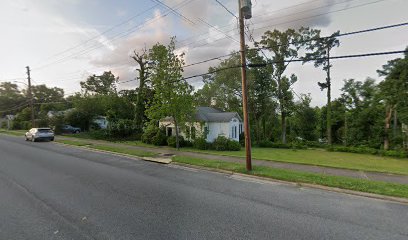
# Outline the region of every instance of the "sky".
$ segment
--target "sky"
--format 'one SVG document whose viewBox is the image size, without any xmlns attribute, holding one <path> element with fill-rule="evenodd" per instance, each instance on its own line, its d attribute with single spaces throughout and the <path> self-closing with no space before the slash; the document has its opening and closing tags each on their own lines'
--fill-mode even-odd
<svg viewBox="0 0 408 240">
<path fill-rule="evenodd" d="M 33 85 L 44 84 L 50 87 L 61 87 L 68 96 L 80 90 L 79 82 L 85 80 L 90 75 L 111 71 L 124 83 L 119 85 L 119 89 L 131 89 L 137 86 L 136 76 L 137 63 L 129 56 L 157 43 L 167 44 L 172 36 L 176 36 L 177 53 L 185 53 L 185 63 L 189 64 L 221 56 L 239 50 L 239 34 L 235 17 L 238 13 L 238 0 L 219 0 L 220 4 L 215 0 L 143 0 L 1 0 L 0 5 L 0 28 L 2 32 L 0 40 L 0 82 L 15 81 L 24 89 L 26 80 L 26 66 L 30 66 Z M 323 35 L 328 35 L 338 30 L 343 33 L 408 22 L 408 0 L 252 0 L 252 19 L 245 21 L 254 40 L 259 41 L 264 31 L 276 29 L 283 31 L 289 28 L 311 27 L 321 29 Z M 333 49 L 330 55 L 335 56 L 403 50 L 408 46 L 408 25 L 401 27 L 354 35 L 340 38 L 340 47 Z M 402 56 L 403 54 L 339 60 L 332 60 L 332 97 L 340 96 L 343 80 L 351 78 L 362 81 L 369 77 L 381 80 L 375 71 L 389 60 Z M 285 74 L 296 74 L 299 80 L 292 88 L 297 94 L 310 93 L 312 97 L 312 105 L 323 106 L 326 100 L 326 93 L 321 91 L 316 82 L 325 81 L 325 74 L 321 68 L 316 68 L 311 64 L 291 63 Z M 205 73 L 210 66 L 216 66 L 221 60 L 216 60 L 184 69 L 184 77 Z M 198 90 L 203 84 L 200 77 L 188 80 Z M 252 45 L 251 41 L 247 38 L 247 44 Z"/>
</svg>

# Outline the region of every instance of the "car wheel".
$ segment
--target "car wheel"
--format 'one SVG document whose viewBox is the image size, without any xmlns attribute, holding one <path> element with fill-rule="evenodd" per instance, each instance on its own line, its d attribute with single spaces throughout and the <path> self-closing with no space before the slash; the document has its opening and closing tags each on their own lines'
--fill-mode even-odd
<svg viewBox="0 0 408 240">
<path fill-rule="evenodd" d="M 54 138 L 51 138 L 50 141 L 54 141 Z"/>
<path fill-rule="evenodd" d="M 26 141 L 30 140 L 26 137 L 28 136 L 25 136 L 25 141 Z"/>
<path fill-rule="evenodd" d="M 36 140 L 34 136 L 32 136 L 31 140 L 32 142 L 36 142 Z"/>
<path fill-rule="evenodd" d="M 79 130 L 74 130 L 76 131 L 73 133 L 77 134 L 81 132 Z"/>
</svg>

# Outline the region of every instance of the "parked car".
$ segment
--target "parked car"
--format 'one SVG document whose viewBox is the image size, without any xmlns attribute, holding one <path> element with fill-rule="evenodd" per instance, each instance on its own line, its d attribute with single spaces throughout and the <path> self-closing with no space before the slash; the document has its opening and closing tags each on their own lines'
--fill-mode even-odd
<svg viewBox="0 0 408 240">
<path fill-rule="evenodd" d="M 25 140 L 28 141 L 36 142 L 38 140 L 45 140 L 54 141 L 54 136 L 55 138 L 54 132 L 49 128 L 31 128 L 25 135 Z"/>
<path fill-rule="evenodd" d="M 62 132 L 65 133 L 80 133 L 81 131 L 81 129 L 76 127 L 74 127 L 70 125 L 64 125 L 62 128 Z"/>
</svg>

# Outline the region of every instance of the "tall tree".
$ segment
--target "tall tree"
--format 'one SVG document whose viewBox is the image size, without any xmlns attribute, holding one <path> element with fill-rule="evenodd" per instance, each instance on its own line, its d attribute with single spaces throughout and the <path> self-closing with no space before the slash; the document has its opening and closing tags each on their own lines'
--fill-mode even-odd
<svg viewBox="0 0 408 240">
<path fill-rule="evenodd" d="M 9 82 L 4 82 L 0 83 L 0 116 L 3 115 L 13 113 L 20 110 L 21 109 L 10 110 L 10 109 L 15 109 L 12 107 L 15 107 L 21 105 L 24 101 L 25 100 L 24 96 L 16 84 Z M 5 111 L 5 110 L 9 110 L 11 111 Z"/>
<path fill-rule="evenodd" d="M 81 88 L 85 91 L 85 93 L 106 95 L 111 94 L 116 94 L 116 85 L 118 82 L 119 78 L 115 77 L 113 73 L 110 71 L 106 72 L 102 73 L 104 74 L 98 76 L 94 74 L 94 75 L 88 77 L 86 81 L 81 81 L 80 84 Z"/>
<path fill-rule="evenodd" d="M 387 64 L 383 65 L 383 69 L 377 71 L 381 76 L 385 76 L 385 80 L 379 84 L 381 95 L 381 99 L 385 102 L 386 106 L 385 114 L 384 131 L 384 149 L 388 150 L 390 146 L 389 132 L 392 114 L 396 112 L 400 113 L 403 120 L 407 121 L 408 119 L 403 117 L 408 115 L 408 105 L 407 101 L 408 97 L 408 53 L 406 53 L 404 58 L 400 58 L 389 61 Z"/>
<path fill-rule="evenodd" d="M 313 61 L 316 68 L 321 66 L 326 73 L 326 80 L 323 82 L 317 82 L 322 91 L 325 89 L 327 90 L 327 114 L 326 118 L 327 122 L 327 136 L 328 144 L 332 145 L 332 123 L 331 90 L 331 78 L 330 71 L 332 66 L 330 62 L 330 51 L 335 47 L 339 47 L 340 43 L 337 37 L 339 34 L 339 30 L 328 37 L 320 37 L 320 30 L 310 29 L 303 29 L 303 33 L 307 35 L 313 37 L 306 40 L 303 44 L 309 52 L 307 52 L 304 58 L 304 62 Z"/>
<path fill-rule="evenodd" d="M 149 81 L 149 70 L 150 68 L 148 62 L 148 53 L 146 49 L 144 49 L 139 53 L 135 51 L 134 50 L 134 55 L 132 57 L 136 62 L 139 66 L 139 68 L 137 69 L 139 77 L 138 78 L 139 82 L 139 86 L 137 90 L 136 110 L 135 113 L 135 123 L 136 125 L 139 129 L 141 131 L 143 126 L 144 114 L 146 108 L 145 108 L 147 85 Z"/>
<path fill-rule="evenodd" d="M 271 60 L 273 64 L 274 68 L 272 76 L 273 79 L 276 83 L 276 93 L 275 95 L 278 101 L 281 118 L 282 142 L 287 143 L 286 134 L 286 118 L 291 115 L 293 104 L 293 95 L 290 87 L 297 81 L 297 77 L 292 74 L 289 78 L 284 74 L 291 60 L 298 57 L 298 53 L 301 47 L 300 43 L 304 37 L 300 32 L 293 29 L 289 29 L 283 32 L 277 30 L 265 32 L 260 42 L 257 42 L 256 45 L 265 48 L 270 52 L 272 56 Z"/>
<path fill-rule="evenodd" d="M 168 46 L 167 47 L 158 43 L 149 50 L 149 60 L 152 64 L 151 75 L 151 83 L 154 90 L 154 96 L 149 109 L 147 109 L 147 115 L 152 121 L 156 121 L 168 116 L 172 118 L 174 122 L 176 135 L 176 146 L 178 150 L 180 146 L 179 141 L 179 128 L 183 126 L 192 117 L 194 112 L 193 99 L 193 88 L 182 77 L 184 62 L 183 58 L 184 54 L 178 55 L 175 52 L 175 38 L 172 38 Z"/>
<path fill-rule="evenodd" d="M 203 77 L 204 87 L 196 92 L 196 103 L 203 106 L 208 106 L 213 105 L 221 110 L 230 111 L 242 112 L 242 97 L 241 80 L 240 69 L 236 67 L 240 62 L 240 58 L 239 53 L 233 53 L 228 59 L 224 60 L 216 67 L 210 67 L 208 71 L 211 74 L 208 74 Z"/>
<path fill-rule="evenodd" d="M 267 122 L 275 113 L 276 107 L 276 103 L 273 99 L 273 94 L 276 90 L 276 84 L 272 77 L 273 67 L 270 60 L 261 56 L 259 51 L 255 49 L 250 49 L 247 54 L 247 61 L 252 64 L 265 64 L 267 67 L 257 68 L 249 68 L 247 72 L 248 76 L 248 95 L 249 115 L 251 124 L 254 128 L 255 132 L 255 138 L 259 145 L 261 140 L 270 140 L 271 127 L 267 131 Z"/>
</svg>

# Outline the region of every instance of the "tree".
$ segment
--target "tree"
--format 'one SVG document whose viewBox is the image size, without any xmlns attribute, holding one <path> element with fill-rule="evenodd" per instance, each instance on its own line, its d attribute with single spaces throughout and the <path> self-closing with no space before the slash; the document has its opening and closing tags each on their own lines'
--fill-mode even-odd
<svg viewBox="0 0 408 240">
<path fill-rule="evenodd" d="M 240 69 L 237 67 L 240 63 L 240 54 L 233 52 L 229 58 L 222 61 L 218 66 L 209 68 L 208 70 L 209 74 L 203 76 L 204 87 L 195 93 L 196 104 L 203 106 L 208 106 L 212 105 L 220 110 L 229 111 L 234 111 L 240 113 L 242 112 L 242 99 L 241 76 Z"/>
<path fill-rule="evenodd" d="M 338 128 L 343 130 L 342 133 L 336 136 L 336 131 L 333 131 L 333 141 L 335 142 L 341 135 L 345 145 L 365 145 L 377 148 L 381 146 L 382 128 L 382 124 L 381 117 L 384 110 L 384 106 L 378 97 L 378 87 L 374 79 L 368 78 L 364 81 L 357 81 L 353 79 L 344 80 L 344 84 L 341 89 L 342 93 L 340 98 L 334 101 L 340 106 L 336 107 L 334 105 L 332 109 L 333 121 L 333 130 L 335 130 L 339 123 L 345 127 Z"/>
<path fill-rule="evenodd" d="M 149 60 L 152 64 L 151 75 L 151 82 L 154 93 L 153 99 L 151 102 L 151 107 L 147 110 L 147 114 L 151 121 L 156 121 L 166 117 L 171 117 L 174 122 L 176 135 L 176 147 L 178 150 L 180 146 L 179 135 L 179 127 L 182 127 L 187 121 L 191 119 L 194 112 L 193 99 L 192 93 L 193 89 L 182 76 L 184 62 L 183 57 L 184 54 L 178 55 L 175 52 L 175 38 L 172 38 L 168 46 L 167 47 L 158 43 L 149 50 Z"/>
<path fill-rule="evenodd" d="M 7 114 L 14 113 L 20 110 L 19 108 L 14 109 L 14 107 L 21 105 L 24 101 L 25 100 L 24 96 L 20 90 L 19 90 L 17 85 L 10 82 L 4 82 L 0 83 L 0 116 L 3 115 Z M 9 110 L 10 111 L 5 111 L 5 110 Z"/>
<path fill-rule="evenodd" d="M 94 74 L 94 75 L 88 77 L 86 81 L 81 81 L 80 84 L 81 88 L 84 90 L 87 95 L 88 93 L 95 94 L 102 94 L 100 95 L 116 94 L 116 85 L 118 82 L 119 78 L 115 77 L 109 70 L 108 72 L 104 72 L 103 74 L 98 76 Z"/>
<path fill-rule="evenodd" d="M 384 149 L 388 150 L 390 146 L 389 132 L 392 114 L 397 112 L 400 113 L 400 118 L 407 122 L 408 118 L 408 105 L 407 101 L 408 97 L 408 53 L 406 53 L 404 58 L 400 58 L 389 61 L 387 64 L 383 65 L 383 70 L 378 70 L 379 76 L 385 76 L 385 80 L 379 84 L 380 92 L 380 96 L 386 105 L 385 110 L 384 133 Z"/>
<path fill-rule="evenodd" d="M 146 49 L 143 49 L 141 53 L 134 51 L 134 56 L 131 57 L 136 61 L 139 66 L 137 70 L 139 75 L 138 81 L 139 79 L 139 86 L 137 90 L 136 110 L 135 113 L 135 123 L 140 129 L 141 130 L 143 126 L 144 117 L 144 113 L 146 109 L 146 97 L 147 85 L 149 81 L 149 70 L 150 68 L 148 64 L 148 54 Z"/>
<path fill-rule="evenodd" d="M 306 140 L 311 141 L 315 141 L 317 137 L 317 133 L 318 117 L 316 110 L 310 106 L 311 100 L 310 94 L 306 95 L 307 94 L 301 94 L 301 100 L 295 103 L 295 110 L 292 118 L 291 119 L 292 125 L 293 130 L 296 135 L 296 137 L 300 137 Z"/>
<path fill-rule="evenodd" d="M 305 41 L 306 50 L 311 51 L 306 54 L 304 58 L 304 63 L 309 61 L 313 61 L 316 68 L 321 66 L 326 73 L 326 81 L 322 82 L 317 82 L 322 91 L 327 88 L 327 134 L 328 144 L 332 145 L 332 124 L 331 89 L 331 81 L 330 70 L 332 66 L 330 62 L 330 53 L 331 49 L 340 45 L 340 43 L 337 37 L 339 35 L 339 31 L 335 32 L 331 36 L 327 37 L 320 37 L 320 30 L 308 29 L 302 29 L 303 33 L 307 35 L 313 37 Z"/>
<path fill-rule="evenodd" d="M 278 101 L 281 118 L 282 143 L 287 143 L 286 134 L 286 118 L 291 115 L 293 104 L 293 96 L 291 88 L 293 84 L 297 81 L 297 77 L 293 74 L 289 77 L 285 76 L 284 74 L 291 60 L 298 57 L 298 52 L 301 47 L 300 41 L 301 42 L 305 36 L 301 34 L 301 30 L 297 31 L 292 29 L 289 29 L 283 32 L 277 30 L 265 32 L 261 41 L 256 43 L 256 45 L 266 49 L 272 54 L 271 62 L 273 63 L 274 69 L 272 77 L 276 84 L 276 89 L 275 96 Z"/>
</svg>

